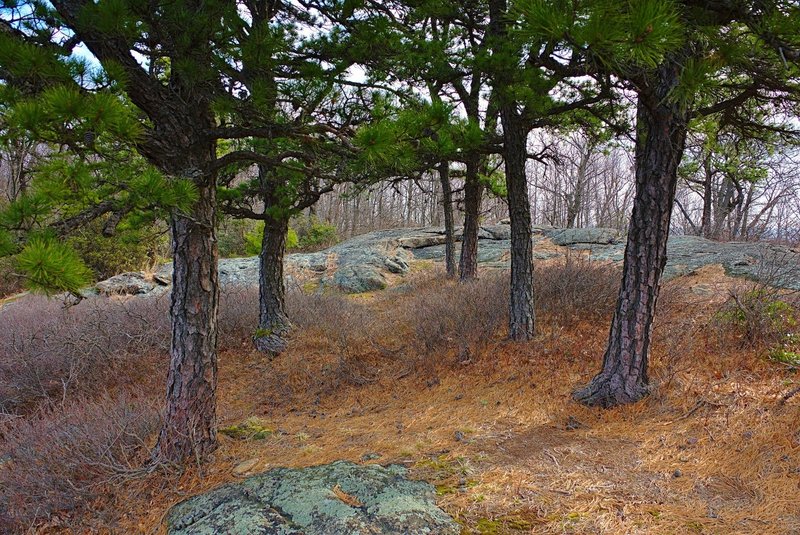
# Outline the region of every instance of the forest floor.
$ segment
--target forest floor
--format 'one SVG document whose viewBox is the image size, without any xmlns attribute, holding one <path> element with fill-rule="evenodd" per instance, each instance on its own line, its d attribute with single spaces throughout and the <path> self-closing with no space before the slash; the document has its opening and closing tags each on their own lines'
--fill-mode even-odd
<svg viewBox="0 0 800 535">
<path fill-rule="evenodd" d="M 301 467 L 339 460 L 406 465 L 412 476 L 435 484 L 440 505 L 472 534 L 561 533 L 800 533 L 800 395 L 781 403 L 781 396 L 800 381 L 789 368 L 763 358 L 764 347 L 743 348 L 731 332 L 715 328 L 713 319 L 735 282 L 713 266 L 672 282 L 664 289 L 652 355 L 651 376 L 653 395 L 636 405 L 608 410 L 586 408 L 570 400 L 571 390 L 589 380 L 600 364 L 609 320 L 607 315 L 586 321 L 578 317 L 565 329 L 543 319 L 536 341 L 511 345 L 499 338 L 465 359 L 446 351 L 422 361 L 395 358 L 398 333 L 368 344 L 343 342 L 335 355 L 331 351 L 331 331 L 308 330 L 294 339 L 290 350 L 271 362 L 245 349 L 221 353 L 218 415 L 222 427 L 254 417 L 273 431 L 265 438 L 241 440 L 222 435 L 212 463 L 171 476 L 159 474 L 132 481 L 101 499 L 95 506 L 123 510 L 120 533 L 159 533 L 168 507 L 190 496 L 275 466 Z M 397 315 L 412 294 L 381 292 L 347 298 L 366 311 L 374 324 L 384 314 Z"/>
</svg>

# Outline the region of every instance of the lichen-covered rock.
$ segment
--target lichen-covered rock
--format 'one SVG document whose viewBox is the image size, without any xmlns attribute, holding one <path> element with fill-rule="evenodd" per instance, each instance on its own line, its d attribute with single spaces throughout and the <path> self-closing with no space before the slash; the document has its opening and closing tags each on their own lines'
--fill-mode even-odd
<svg viewBox="0 0 800 535">
<path fill-rule="evenodd" d="M 555 245 L 564 246 L 579 244 L 587 244 L 606 245 L 621 242 L 621 234 L 617 229 L 601 228 L 572 228 L 568 229 L 553 229 L 545 232 L 545 235 L 549 237 Z"/>
<path fill-rule="evenodd" d="M 129 272 L 114 276 L 104 281 L 97 283 L 96 287 L 98 292 L 102 295 L 136 295 L 160 293 L 165 292 L 167 288 L 162 279 L 152 277 L 140 272 Z"/>
<path fill-rule="evenodd" d="M 398 466 L 360 465 L 342 460 L 330 464 L 300 469 L 277 468 L 192 498 L 173 507 L 166 518 L 169 535 L 255 534 L 272 535 L 457 535 L 461 528 L 435 504 L 435 490 L 429 483 L 406 479 L 405 468 Z"/>
<path fill-rule="evenodd" d="M 321 252 L 289 254 L 286 258 L 286 272 L 287 280 L 322 291 L 329 288 L 348 293 L 360 293 L 384 289 L 399 277 L 409 272 L 415 260 L 443 261 L 445 254 L 444 229 L 436 227 L 381 230 L 354 237 Z M 729 275 L 745 277 L 789 288 L 800 289 L 800 251 L 764 243 L 721 243 L 698 237 L 676 235 L 669 238 L 665 277 L 670 278 L 690 273 L 701 267 L 712 264 L 721 264 Z M 545 226 L 534 226 L 534 259 L 544 260 L 562 256 L 571 251 L 580 251 L 591 260 L 618 263 L 624 259 L 625 236 L 615 229 L 599 228 L 577 229 L 561 229 Z M 155 274 L 127 273 L 99 283 L 96 288 L 103 294 L 159 295 L 167 291 L 171 282 L 171 265 L 167 264 Z M 484 269 L 508 269 L 510 256 L 510 226 L 506 224 L 482 225 L 479 234 L 478 261 Z M 221 291 L 234 287 L 254 287 L 258 285 L 258 257 L 219 260 Z M 463 229 L 457 228 L 455 232 L 457 256 Z"/>
</svg>

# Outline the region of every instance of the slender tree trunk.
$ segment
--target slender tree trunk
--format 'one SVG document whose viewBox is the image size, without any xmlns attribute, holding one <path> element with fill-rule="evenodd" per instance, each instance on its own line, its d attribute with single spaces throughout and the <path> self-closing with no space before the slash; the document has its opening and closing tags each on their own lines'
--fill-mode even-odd
<svg viewBox="0 0 800 535">
<path fill-rule="evenodd" d="M 747 232 L 751 206 L 753 201 L 754 185 L 750 183 L 747 195 L 742 212 L 742 216 L 739 222 L 740 225 L 737 234 L 737 238 L 746 241 L 749 239 Z"/>
<path fill-rule="evenodd" d="M 534 294 L 533 287 L 533 249 L 530 207 L 525 166 L 527 155 L 527 131 L 513 107 L 504 104 L 501 109 L 504 143 L 504 152 L 506 180 L 511 228 L 511 272 L 509 336 L 512 340 L 519 341 L 529 340 L 533 338 L 535 330 Z"/>
<path fill-rule="evenodd" d="M 523 124 L 522 119 L 516 110 L 517 104 L 513 97 L 499 90 L 493 93 L 489 103 L 495 105 L 499 111 L 503 133 L 503 155 L 504 155 L 509 214 L 511 226 L 511 271 L 509 325 L 509 336 L 512 340 L 521 341 L 533 339 L 535 329 L 534 295 L 533 290 L 533 244 L 532 240 L 530 204 L 526 172 L 528 127 Z M 490 17 L 490 32 L 497 41 L 496 46 L 507 37 L 506 19 L 507 5 L 505 0 L 492 0 L 489 5 Z M 505 78 L 509 73 L 498 73 L 500 87 L 511 85 Z"/>
<path fill-rule="evenodd" d="M 203 177 L 200 171 L 192 170 L 187 173 L 198 186 L 199 198 L 189 215 L 177 214 L 172 217 L 171 228 L 173 263 L 173 282 L 170 311 L 172 324 L 171 356 L 167 381 L 167 398 L 163 424 L 154 453 L 154 460 L 179 463 L 190 457 L 199 460 L 205 459 L 216 447 L 215 393 L 217 381 L 217 314 L 219 293 L 217 264 L 218 254 L 215 227 L 216 197 L 215 176 Z"/>
<path fill-rule="evenodd" d="M 652 93 L 639 95 L 637 110 L 636 169 L 636 193 L 629 229 L 623 268 L 623 278 L 601 371 L 589 384 L 573 393 L 575 399 L 586 404 L 606 407 L 635 402 L 649 393 L 647 369 L 652 327 L 662 272 L 667 261 L 666 250 L 671 214 L 677 183 L 677 171 L 684 148 L 688 121 L 687 112 L 669 100 L 669 93 L 678 81 L 681 70 L 677 62 L 667 62 L 660 67 L 654 80 Z"/>
<path fill-rule="evenodd" d="M 713 201 L 712 185 L 713 175 L 710 168 L 710 156 L 705 159 L 704 164 L 703 200 L 703 210 L 701 220 L 702 235 L 706 238 L 711 238 L 712 234 L 712 225 L 711 221 Z"/>
<path fill-rule="evenodd" d="M 284 265 L 284 258 L 289 221 L 288 216 L 273 216 L 267 215 L 265 219 L 265 223 L 261 250 L 259 256 L 259 321 L 258 328 L 253 337 L 253 342 L 257 350 L 275 356 L 283 352 L 287 345 L 286 337 L 291 327 L 285 306 Z"/>
<path fill-rule="evenodd" d="M 442 200 L 445 229 L 445 262 L 447 278 L 455 278 L 456 274 L 454 222 L 452 198 L 452 188 L 450 183 L 449 170 L 449 162 L 440 162 L 438 170 L 442 191 Z"/>
<path fill-rule="evenodd" d="M 479 180 L 478 174 L 480 161 L 478 157 L 470 157 L 466 163 L 464 195 L 464 224 L 459 268 L 461 281 L 476 280 L 478 275 L 478 241 L 480 208 L 483 190 L 483 185 Z"/>
</svg>

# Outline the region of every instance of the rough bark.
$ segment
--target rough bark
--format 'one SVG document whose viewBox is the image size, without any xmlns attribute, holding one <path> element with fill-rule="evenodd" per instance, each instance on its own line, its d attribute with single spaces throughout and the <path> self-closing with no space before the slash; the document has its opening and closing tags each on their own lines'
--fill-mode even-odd
<svg viewBox="0 0 800 535">
<path fill-rule="evenodd" d="M 214 177 L 198 178 L 202 171 L 192 170 L 187 173 L 198 186 L 199 198 L 190 215 L 175 214 L 171 221 L 173 264 L 173 281 L 170 312 L 172 321 L 171 355 L 167 383 L 167 400 L 163 423 L 154 454 L 155 460 L 179 463 L 189 457 L 199 460 L 205 459 L 216 447 L 215 393 L 217 381 L 217 313 L 219 293 L 217 264 L 218 254 L 215 230 L 216 193 Z"/>
<path fill-rule="evenodd" d="M 459 266 L 459 277 L 461 282 L 478 279 L 478 243 L 480 208 L 483 190 L 483 185 L 480 181 L 478 173 L 480 162 L 478 157 L 472 157 L 467 160 L 466 165 L 464 193 L 464 222 L 462 242 Z"/>
<path fill-rule="evenodd" d="M 525 168 L 526 154 L 527 131 L 513 107 L 505 105 L 500 108 L 503 127 L 505 168 L 511 229 L 511 272 L 509 336 L 512 340 L 519 341 L 529 340 L 533 338 L 535 330 L 534 294 L 533 287 L 533 249 L 530 206 Z"/>
<path fill-rule="evenodd" d="M 650 92 L 640 92 L 637 108 L 636 169 L 636 193 L 629 228 L 623 267 L 623 278 L 601 371 L 588 385 L 574 392 L 575 399 L 586 404 L 606 407 L 635 402 L 648 394 L 648 360 L 654 314 L 659 291 L 661 277 L 667 259 L 666 250 L 671 214 L 677 183 L 677 170 L 684 148 L 688 121 L 687 112 L 669 100 L 670 90 L 678 83 L 680 68 L 677 62 L 664 62 L 653 78 Z"/>
<path fill-rule="evenodd" d="M 285 350 L 287 345 L 286 337 L 291 327 L 285 306 L 284 265 L 284 258 L 289 221 L 287 217 L 275 216 L 277 217 L 266 216 L 265 221 L 262 246 L 259 256 L 259 320 L 258 329 L 254 335 L 253 340 L 256 349 L 272 356 L 276 356 Z"/>
<path fill-rule="evenodd" d="M 533 243 L 532 238 L 530 204 L 525 166 L 527 158 L 527 139 L 530 128 L 523 121 L 517 109 L 517 103 L 512 96 L 503 92 L 502 88 L 512 85 L 507 72 L 496 73 L 496 90 L 493 94 L 492 102 L 498 106 L 503 132 L 503 153 L 511 230 L 511 270 L 509 328 L 509 337 L 516 341 L 523 341 L 532 339 L 535 333 L 535 321 L 533 279 Z M 507 37 L 507 4 L 505 0 L 493 0 L 489 3 L 490 23 L 489 31 L 494 40 L 495 53 L 499 53 Z"/>
<path fill-rule="evenodd" d="M 446 273 L 448 278 L 455 278 L 456 274 L 455 251 L 455 242 L 454 219 L 452 199 L 452 188 L 450 183 L 449 170 L 449 162 L 441 162 L 438 169 L 442 192 L 442 200 L 445 231 L 445 259 Z"/>
</svg>

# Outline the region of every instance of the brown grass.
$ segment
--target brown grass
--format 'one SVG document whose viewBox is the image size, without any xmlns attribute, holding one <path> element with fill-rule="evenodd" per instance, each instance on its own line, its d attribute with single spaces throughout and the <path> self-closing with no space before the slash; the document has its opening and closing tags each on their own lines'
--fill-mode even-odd
<svg viewBox="0 0 800 535">
<path fill-rule="evenodd" d="M 367 454 L 381 454 L 371 462 L 405 464 L 413 475 L 436 484 L 440 505 L 464 526 L 464 533 L 790 533 L 800 531 L 800 512 L 796 500 L 800 486 L 800 395 L 780 406 L 778 399 L 798 381 L 792 370 L 762 358 L 760 348 L 720 347 L 711 321 L 732 283 L 720 273 L 709 270 L 667 284 L 662 297 L 652 356 L 651 379 L 657 384 L 654 394 L 640 404 L 606 411 L 586 408 L 568 400 L 573 388 L 588 381 L 598 368 L 607 335 L 608 310 L 574 309 L 570 329 L 556 329 L 549 311 L 540 309 L 541 335 L 527 345 L 506 343 L 502 323 L 480 353 L 467 363 L 459 363 L 457 345 L 439 347 L 425 366 L 417 366 L 420 356 L 409 339 L 426 316 L 419 300 L 441 282 L 416 281 L 417 291 L 388 291 L 352 298 L 300 297 L 293 303 L 297 327 L 288 352 L 271 362 L 228 339 L 220 358 L 219 424 L 232 425 L 254 416 L 278 431 L 264 440 L 237 440 L 222 435 L 212 463 L 171 476 L 156 474 L 114 487 L 114 493 L 94 506 L 113 518 L 116 533 L 152 533 L 163 531 L 162 520 L 169 507 L 187 497 L 237 479 L 233 469 L 245 461 L 252 461 L 251 473 L 277 466 L 301 467 L 343 459 L 359 461 Z M 96 525 L 101 512 L 89 513 Z"/>
</svg>

